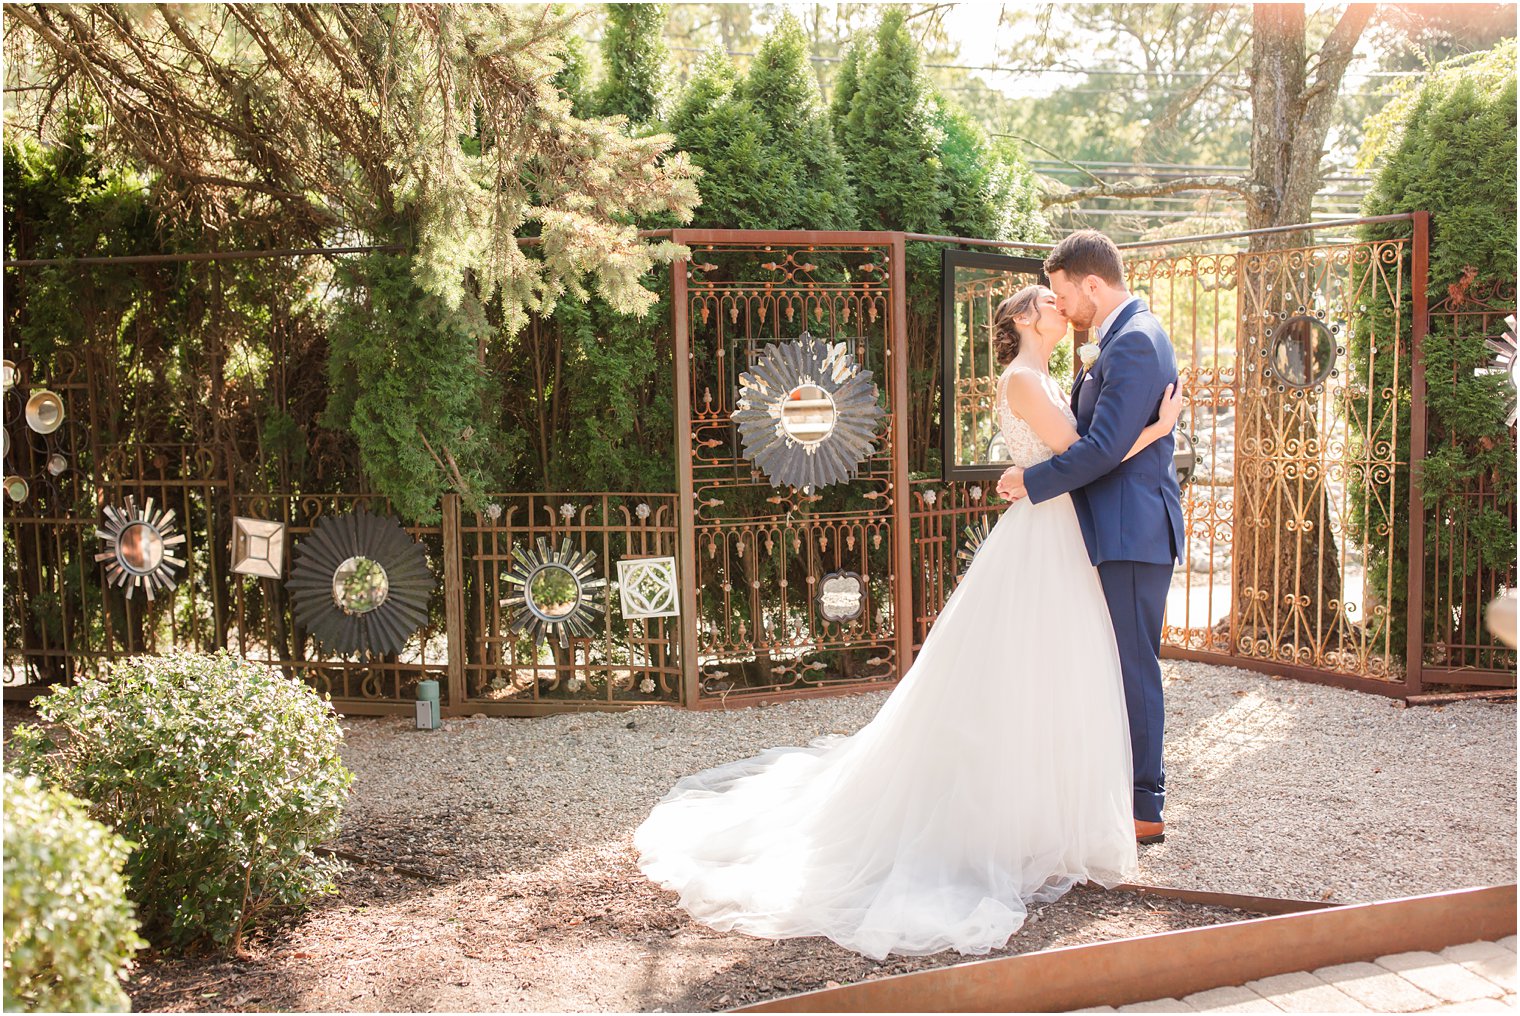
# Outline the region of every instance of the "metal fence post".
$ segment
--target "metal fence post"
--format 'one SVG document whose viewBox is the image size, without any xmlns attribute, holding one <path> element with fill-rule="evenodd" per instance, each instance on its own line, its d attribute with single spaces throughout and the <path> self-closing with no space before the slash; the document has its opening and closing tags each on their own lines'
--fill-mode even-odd
<svg viewBox="0 0 1520 1016">
<path fill-rule="evenodd" d="M 464 669 L 466 642 L 463 594 L 463 550 L 460 529 L 460 499 L 458 494 L 450 493 L 442 497 L 442 534 L 444 574 L 445 624 L 447 652 L 448 714 L 464 713 L 467 694 Z"/>
<path fill-rule="evenodd" d="M 1408 614 L 1406 638 L 1406 694 L 1418 694 L 1423 686 L 1423 655 L 1425 599 L 1425 509 L 1423 501 L 1423 462 L 1427 452 L 1426 385 L 1422 346 L 1428 325 L 1429 211 L 1417 211 L 1413 217 L 1412 297 L 1412 317 L 1410 337 L 1411 374 L 1411 421 L 1407 594 Z"/>
</svg>

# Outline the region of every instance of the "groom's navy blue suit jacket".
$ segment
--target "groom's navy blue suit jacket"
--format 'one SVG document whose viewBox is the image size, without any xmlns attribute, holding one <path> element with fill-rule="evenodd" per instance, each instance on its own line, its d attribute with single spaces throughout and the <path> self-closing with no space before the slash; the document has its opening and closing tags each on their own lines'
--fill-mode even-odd
<svg viewBox="0 0 1520 1016">
<path fill-rule="evenodd" d="M 1123 458 L 1145 427 L 1156 420 L 1165 388 L 1179 379 L 1172 345 L 1159 321 L 1138 298 L 1121 310 L 1100 343 L 1100 354 L 1090 370 L 1079 375 L 1073 387 L 1072 405 L 1081 439 L 1058 456 L 1025 469 L 1024 484 L 1030 500 L 1037 503 L 1071 492 L 1088 551 L 1095 566 L 1108 561 L 1131 561 L 1171 565 L 1184 544 L 1179 489 L 1173 464 L 1174 438 L 1170 435 L 1152 443 L 1127 461 Z"/>
</svg>

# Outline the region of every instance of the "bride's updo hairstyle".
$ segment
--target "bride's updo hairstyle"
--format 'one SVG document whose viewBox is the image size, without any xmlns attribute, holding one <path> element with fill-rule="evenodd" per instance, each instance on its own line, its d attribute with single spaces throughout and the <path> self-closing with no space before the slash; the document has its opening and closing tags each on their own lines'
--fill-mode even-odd
<svg viewBox="0 0 1520 1016">
<path fill-rule="evenodd" d="M 999 366 L 1004 368 L 1016 357 L 1021 347 L 1022 337 L 1018 330 L 1018 324 L 1029 325 L 1037 318 L 1036 305 L 1043 288 L 1038 284 L 1025 287 L 1001 302 L 993 314 L 994 350 Z"/>
</svg>

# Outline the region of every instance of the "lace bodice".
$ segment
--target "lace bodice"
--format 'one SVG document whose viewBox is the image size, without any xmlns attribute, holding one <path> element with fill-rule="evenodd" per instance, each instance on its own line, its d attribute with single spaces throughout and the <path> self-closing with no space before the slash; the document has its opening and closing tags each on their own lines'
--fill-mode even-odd
<svg viewBox="0 0 1520 1016">
<path fill-rule="evenodd" d="M 1007 384 L 1014 371 L 1024 371 L 1036 375 L 1050 399 L 1075 427 L 1076 421 L 1064 392 L 1052 378 L 1023 367 L 1009 366 L 999 378 L 997 386 L 997 407 L 1000 430 L 1012 464 L 1025 468 L 1053 457 L 1054 451 L 1042 441 L 1031 426 L 1009 408 L 1007 397 Z"/>
</svg>

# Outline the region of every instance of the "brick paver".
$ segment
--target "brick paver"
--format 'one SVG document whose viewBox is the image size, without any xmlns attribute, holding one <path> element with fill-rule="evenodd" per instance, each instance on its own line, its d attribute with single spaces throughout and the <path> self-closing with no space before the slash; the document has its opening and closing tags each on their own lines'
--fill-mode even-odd
<svg viewBox="0 0 1520 1016">
<path fill-rule="evenodd" d="M 1473 973 L 1462 966 L 1430 952 L 1419 951 L 1395 954 L 1378 958 L 1375 963 L 1398 974 L 1428 993 L 1447 1003 L 1468 1002 L 1502 995 L 1504 990 L 1485 978 Z"/>
<path fill-rule="evenodd" d="M 1324 967 L 1314 971 L 1315 975 L 1355 999 L 1369 1010 L 1387 1013 L 1415 1012 L 1439 1005 L 1443 1001 L 1417 987 L 1397 974 L 1370 962 L 1358 962 Z"/>
<path fill-rule="evenodd" d="M 1507 992 L 1514 992 L 1516 988 L 1516 954 L 1497 943 L 1479 941 L 1449 947 L 1441 951 L 1440 955 L 1449 960 L 1459 963 L 1466 969 L 1494 983 Z"/>
<path fill-rule="evenodd" d="M 1122 1013 L 1134 1012 L 1184 1013 L 1193 1011 L 1190 1006 L 1178 999 L 1170 997 L 1151 1001 L 1130 1004 L 1118 1007 L 1117 1011 Z"/>
<path fill-rule="evenodd" d="M 1189 995 L 1182 999 L 1166 998 L 1124 1005 L 1116 1009 L 1104 1005 L 1081 1012 L 1391 1012 L 1516 1012 L 1516 937 L 1510 936 L 1495 942 L 1474 942 L 1445 948 L 1442 953 L 1408 952 L 1381 957 L 1372 963 L 1349 963 L 1264 978 L 1239 986 L 1217 988 Z"/>
<path fill-rule="evenodd" d="M 1183 1001 L 1199 1011 L 1232 1013 L 1267 1012 L 1275 1013 L 1283 1011 L 1271 1002 L 1250 989 L 1242 986 L 1216 988 L 1186 996 Z"/>
<path fill-rule="evenodd" d="M 1307 971 L 1277 975 L 1249 982 L 1245 986 L 1271 1001 L 1283 1011 L 1312 1013 L 1327 1012 L 1365 1012 L 1367 1008 L 1348 995 Z"/>
</svg>

